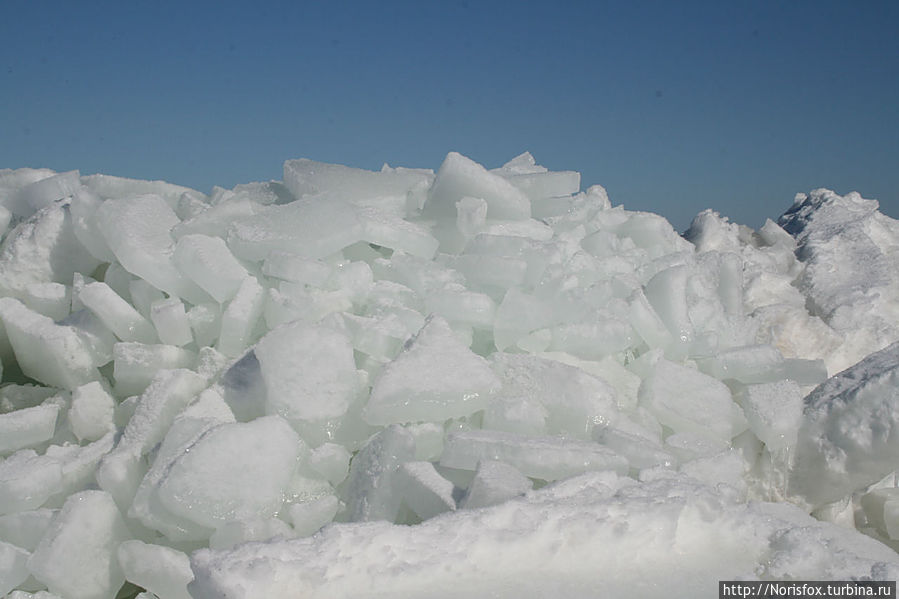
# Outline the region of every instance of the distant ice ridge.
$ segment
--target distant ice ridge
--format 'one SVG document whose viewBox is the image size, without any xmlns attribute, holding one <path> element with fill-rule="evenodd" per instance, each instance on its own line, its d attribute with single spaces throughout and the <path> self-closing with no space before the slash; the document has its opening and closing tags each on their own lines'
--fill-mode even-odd
<svg viewBox="0 0 899 599">
<path fill-rule="evenodd" d="M 119 592 L 160 597 L 362 597 L 695 596 L 712 594 L 719 579 L 899 579 L 899 428 L 898 223 L 877 211 L 877 202 L 822 189 L 799 195 L 783 217 L 754 231 L 705 210 L 681 237 L 662 216 L 616 208 L 599 185 L 581 192 L 578 172 L 548 172 L 526 152 L 493 171 L 451 152 L 437 171 L 388 167 L 375 172 L 301 159 L 284 163 L 284 179 L 203 193 L 168 183 L 35 169 L 0 171 L 0 597 L 112 598 Z"/>
</svg>

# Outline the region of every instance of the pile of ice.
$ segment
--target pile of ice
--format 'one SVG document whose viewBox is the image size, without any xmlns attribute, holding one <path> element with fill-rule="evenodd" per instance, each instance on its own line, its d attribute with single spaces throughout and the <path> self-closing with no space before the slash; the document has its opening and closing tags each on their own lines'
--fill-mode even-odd
<svg viewBox="0 0 899 599">
<path fill-rule="evenodd" d="M 754 231 L 703 211 L 682 238 L 663 217 L 613 207 L 601 186 L 582 192 L 576 172 L 548 172 L 527 153 L 492 171 L 452 152 L 437 171 L 384 167 L 379 173 L 299 159 L 285 162 L 283 182 L 253 183 L 205 194 L 171 184 L 28 169 L 0 170 L 0 362 L 0 596 L 87 599 L 132 594 L 159 598 L 358 597 L 707 596 L 721 579 L 899 578 L 899 487 L 899 330 L 899 224 L 878 212 L 877 202 L 821 190 L 799 195 L 785 216 Z"/>
</svg>

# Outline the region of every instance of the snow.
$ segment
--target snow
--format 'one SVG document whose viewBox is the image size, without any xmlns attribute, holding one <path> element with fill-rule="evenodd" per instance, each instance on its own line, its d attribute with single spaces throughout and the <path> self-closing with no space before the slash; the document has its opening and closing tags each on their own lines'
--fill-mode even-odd
<svg viewBox="0 0 899 599">
<path fill-rule="evenodd" d="M 615 207 L 599 185 L 581 192 L 579 173 L 544 169 L 527 151 L 493 170 L 451 151 L 437 170 L 389 167 L 376 172 L 298 158 L 284 163 L 284 179 L 201 192 L 163 182 L 37 169 L 0 170 L 0 597 L 114 598 L 120 590 L 142 597 L 307 597 L 708 596 L 722 579 L 899 578 L 899 396 L 899 223 L 879 213 L 877 201 L 821 189 L 798 195 L 784 215 L 755 232 L 707 209 L 681 237 L 662 216 Z"/>
</svg>

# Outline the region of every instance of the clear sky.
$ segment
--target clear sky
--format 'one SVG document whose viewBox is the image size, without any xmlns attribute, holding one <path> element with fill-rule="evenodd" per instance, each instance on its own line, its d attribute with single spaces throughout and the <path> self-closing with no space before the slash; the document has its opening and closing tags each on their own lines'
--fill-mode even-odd
<svg viewBox="0 0 899 599">
<path fill-rule="evenodd" d="M 581 171 L 583 187 L 598 183 L 608 188 L 613 204 L 661 213 L 682 231 L 697 212 L 710 206 L 733 220 L 756 227 L 787 210 L 795 193 L 823 186 L 880 200 L 883 211 L 899 218 L 899 1 L 538 2 L 434 1 L 329 2 L 83 1 L 0 0 L 0 168 L 39 167 L 172 181 L 208 192 L 212 186 L 280 178 L 284 159 L 303 157 L 373 169 L 384 164 L 438 168 L 447 151 L 456 150 L 492 168 L 527 149 L 549 169 Z"/>
</svg>

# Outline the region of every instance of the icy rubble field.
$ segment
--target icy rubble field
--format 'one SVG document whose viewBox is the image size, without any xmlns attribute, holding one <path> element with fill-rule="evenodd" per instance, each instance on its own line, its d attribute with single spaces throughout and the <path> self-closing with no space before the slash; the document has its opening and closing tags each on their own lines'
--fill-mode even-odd
<svg viewBox="0 0 899 599">
<path fill-rule="evenodd" d="M 97 599 L 139 594 L 142 598 L 377 597 L 710 597 L 720 579 L 899 579 L 899 429 L 899 223 L 878 212 L 878 202 L 824 190 L 798 195 L 786 214 L 755 232 L 706 210 L 681 237 L 662 216 L 614 207 L 599 185 L 581 192 L 578 172 L 548 172 L 526 153 L 493 171 L 451 152 L 437 171 L 388 167 L 372 172 L 302 159 L 285 162 L 283 182 L 252 183 L 205 194 L 171 184 L 39 169 L 0 170 L 0 365 L 0 597 Z"/>
</svg>

